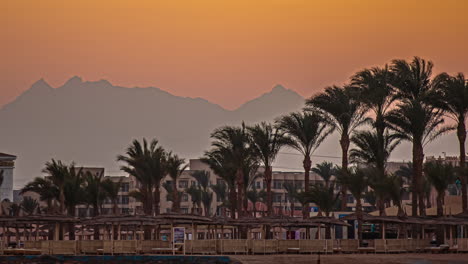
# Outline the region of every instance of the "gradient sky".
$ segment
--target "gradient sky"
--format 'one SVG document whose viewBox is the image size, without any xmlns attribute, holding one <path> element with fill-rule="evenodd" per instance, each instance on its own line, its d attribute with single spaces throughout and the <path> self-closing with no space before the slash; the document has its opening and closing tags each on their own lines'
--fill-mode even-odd
<svg viewBox="0 0 468 264">
<path fill-rule="evenodd" d="M 431 1 L 401 0 L 315 0 L 293 1 L 258 0 L 138 1 L 96 1 L 2 0 L 0 4 L 0 106 L 11 101 L 38 79 L 43 78 L 53 86 L 59 86 L 75 74 L 86 80 L 106 79 L 115 84 L 125 86 L 155 86 L 180 96 L 202 97 L 231 110 L 245 101 L 268 91 L 278 82 L 304 96 L 309 96 L 332 84 L 341 84 L 355 71 L 365 67 L 383 64 L 394 58 L 409 58 L 416 55 L 435 61 L 436 71 L 461 72 L 468 74 L 468 1 L 460 0 Z"/>
</svg>

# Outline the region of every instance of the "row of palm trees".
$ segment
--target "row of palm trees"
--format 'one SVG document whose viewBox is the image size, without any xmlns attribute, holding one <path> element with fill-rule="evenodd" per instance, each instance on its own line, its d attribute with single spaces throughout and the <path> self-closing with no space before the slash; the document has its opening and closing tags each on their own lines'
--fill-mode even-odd
<svg viewBox="0 0 468 264">
<path fill-rule="evenodd" d="M 43 172 L 47 174 L 47 177 L 37 177 L 22 188 L 20 193 L 23 194 L 27 192 L 34 192 L 39 195 L 39 199 L 47 205 L 43 208 L 37 208 L 41 211 L 48 214 L 57 213 L 75 216 L 75 210 L 77 205 L 84 204 L 92 208 L 93 215 L 96 216 L 100 214 L 103 205 L 106 199 L 111 201 L 113 205 L 113 213 L 117 213 L 118 193 L 122 183 L 121 181 L 114 182 L 109 178 L 105 178 L 102 172 L 95 174 L 89 171 L 83 171 L 83 168 L 76 167 L 74 163 L 68 165 L 53 159 L 46 163 Z"/>
<path fill-rule="evenodd" d="M 278 117 L 273 124 L 263 122 L 249 126 L 224 126 L 213 130 L 211 147 L 201 158 L 215 174 L 224 180 L 227 197 L 225 206 L 229 207 L 231 217 L 248 215 L 248 196 L 255 200 L 262 196 L 252 186 L 256 178 L 263 177 L 266 186 L 265 197 L 268 214 L 273 215 L 272 192 L 272 165 L 281 149 L 288 148 L 298 151 L 303 156 L 304 180 L 304 190 L 295 195 L 297 200 L 304 201 L 303 214 L 307 218 L 308 202 L 323 199 L 317 190 L 335 193 L 336 185 L 340 186 L 341 211 L 346 209 L 346 196 L 349 191 L 359 203 L 366 188 L 370 187 L 374 193 L 378 209 L 382 213 L 389 195 L 395 200 L 401 192 L 402 178 L 387 173 L 386 166 L 391 153 L 401 141 L 412 142 L 412 165 L 411 169 L 412 215 L 425 215 L 424 166 L 424 147 L 430 142 L 452 129 L 456 129 L 460 147 L 460 161 L 458 174 L 462 187 L 463 210 L 467 211 L 467 201 L 464 145 L 466 138 L 465 120 L 468 109 L 468 83 L 462 73 L 455 76 L 444 73 L 432 77 L 433 63 L 415 56 L 411 61 L 394 60 L 388 65 L 362 70 L 353 75 L 346 85 L 328 87 L 322 92 L 306 100 L 306 107 L 301 111 Z M 179 211 L 181 194 L 176 184 L 178 178 L 186 168 L 184 160 L 161 147 L 157 140 L 139 142 L 135 140 L 117 160 L 125 164 L 120 168 L 137 179 L 140 188 L 131 195 L 142 202 L 144 213 L 150 215 L 159 214 L 161 185 L 168 190 L 174 211 Z M 336 131 L 340 136 L 339 140 L 342 156 L 339 172 L 335 173 L 336 182 L 327 181 L 325 189 L 310 184 L 311 158 L 314 152 L 329 135 Z M 53 194 L 44 194 L 44 201 L 59 200 L 60 212 L 69 211 L 80 201 L 65 197 L 77 186 L 92 185 L 90 180 L 86 183 L 58 177 L 53 176 L 45 183 L 55 187 Z M 210 201 L 213 193 L 222 192 L 220 186 L 201 185 L 187 190 L 196 206 L 200 207 L 202 200 Z M 52 167 L 48 171 L 50 175 L 72 175 L 74 170 L 58 173 L 61 169 Z M 172 185 L 161 182 L 167 174 L 172 178 Z M 445 125 L 445 117 L 453 119 L 455 125 Z M 97 199 L 89 203 L 94 208 L 99 208 Z M 89 192 L 97 193 L 95 188 Z M 393 190 L 387 186 L 396 186 Z M 321 209 L 326 214 L 328 210 Z M 365 168 L 358 166 L 364 164 Z"/>
</svg>

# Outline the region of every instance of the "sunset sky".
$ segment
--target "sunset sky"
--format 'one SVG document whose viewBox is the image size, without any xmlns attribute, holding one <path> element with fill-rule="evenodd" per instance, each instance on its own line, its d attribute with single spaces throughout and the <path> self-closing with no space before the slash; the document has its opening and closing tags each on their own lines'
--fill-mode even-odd
<svg viewBox="0 0 468 264">
<path fill-rule="evenodd" d="M 343 83 L 354 72 L 365 67 L 384 64 L 394 58 L 409 58 L 416 55 L 435 61 L 436 71 L 463 72 L 468 75 L 468 1 L 458 0 L 432 1 L 326 0 L 282 1 L 268 0 L 156 1 L 94 1 L 2 0 L 0 4 L 0 106 L 13 100 L 35 81 L 42 77 L 55 88 L 76 74 L 86 80 L 106 79 L 115 85 L 128 86 L 155 86 L 179 96 L 202 97 L 229 109 L 235 108 L 247 100 L 270 90 L 277 83 L 308 97 L 328 85 Z"/>
</svg>

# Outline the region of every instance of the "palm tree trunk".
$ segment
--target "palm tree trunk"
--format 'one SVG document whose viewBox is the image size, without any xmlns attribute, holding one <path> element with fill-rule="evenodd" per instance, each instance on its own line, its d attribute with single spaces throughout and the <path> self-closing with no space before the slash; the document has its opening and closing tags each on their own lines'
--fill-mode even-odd
<svg viewBox="0 0 468 264">
<path fill-rule="evenodd" d="M 173 179 L 173 184 L 172 182 L 173 190 L 173 196 L 172 211 L 175 212 L 179 212 L 180 203 L 179 202 L 178 192 L 177 188 L 176 179 Z"/>
<path fill-rule="evenodd" d="M 437 215 L 438 217 L 442 217 L 443 215 L 443 200 L 444 192 L 440 193 L 438 191 L 437 198 Z M 444 243 L 444 226 L 442 225 L 438 225 L 437 228 L 436 238 L 439 245 Z"/>
<path fill-rule="evenodd" d="M 231 186 L 229 191 L 230 201 L 231 218 L 234 219 L 236 218 L 236 214 L 235 216 L 236 210 L 236 205 L 237 197 L 236 193 L 235 186 Z"/>
<path fill-rule="evenodd" d="M 267 210 L 268 216 L 272 216 L 273 212 L 272 197 L 272 191 L 271 187 L 272 181 L 272 170 L 271 166 L 266 166 L 265 168 L 264 177 L 266 185 L 267 193 Z"/>
<path fill-rule="evenodd" d="M 243 179 L 243 173 L 241 169 L 238 169 L 236 175 L 238 193 L 237 196 L 237 205 L 238 217 L 240 218 L 243 214 L 242 208 L 243 202 L 243 193 L 242 193 L 244 188 L 243 187 L 244 184 Z"/>
<path fill-rule="evenodd" d="M 291 199 L 290 205 L 291 209 L 290 212 L 290 216 L 293 217 L 294 215 L 294 203 Z M 293 197 L 289 198 L 292 199 L 292 198 Z"/>
<path fill-rule="evenodd" d="M 346 174 L 348 170 L 348 153 L 350 142 L 349 136 L 344 131 L 341 136 L 340 143 L 340 145 L 342 149 L 342 169 Z M 347 187 L 343 185 L 341 190 L 342 193 L 341 208 L 342 211 L 345 211 L 347 207 Z"/>
<path fill-rule="evenodd" d="M 69 240 L 75 240 L 75 223 L 69 223 L 68 226 L 69 236 Z M 75 206 L 71 206 L 68 208 L 68 212 L 70 216 L 74 217 L 75 215 Z"/>
<path fill-rule="evenodd" d="M 159 183 L 154 190 L 154 213 L 155 215 L 159 215 L 160 214 L 160 210 L 159 205 L 160 207 L 160 196 Z"/>
<path fill-rule="evenodd" d="M 305 192 L 309 192 L 310 188 L 310 178 L 311 160 L 310 155 L 305 155 L 303 162 L 304 174 L 304 184 L 305 184 L 304 188 Z M 303 206 L 303 211 L 302 209 L 303 217 L 304 218 L 309 218 L 309 204 L 307 203 L 306 202 Z"/>
<path fill-rule="evenodd" d="M 416 186 L 417 198 L 419 201 L 419 216 L 425 216 L 425 208 L 424 199 L 425 197 L 422 184 L 423 172 L 423 163 L 424 155 L 423 148 L 422 144 L 417 140 L 413 145 L 413 163 L 414 169 L 413 186 Z M 415 205 L 413 205 L 412 211 L 417 213 L 417 208 L 414 208 Z M 415 201 L 416 197 L 413 197 L 413 201 Z"/>
<path fill-rule="evenodd" d="M 356 197 L 356 213 L 358 224 L 358 237 L 360 243 L 362 240 L 362 206 L 360 197 Z"/>
<path fill-rule="evenodd" d="M 412 216 L 417 216 L 418 214 L 418 195 L 422 195 L 422 188 L 421 184 L 422 174 L 422 162 L 423 162 L 421 157 L 423 154 L 423 148 L 421 143 L 414 139 L 413 143 L 412 156 L 413 154 L 412 160 L 413 158 L 413 167 L 412 190 Z M 421 198 L 424 199 L 424 197 Z"/>
<path fill-rule="evenodd" d="M 59 201 L 60 199 L 60 213 L 63 214 L 64 214 L 65 208 L 65 199 L 63 186 L 60 186 Z"/>
<path fill-rule="evenodd" d="M 467 183 L 467 177 L 465 169 L 466 157 L 465 147 L 466 135 L 466 129 L 464 121 L 464 120 L 463 116 L 458 123 L 457 132 L 457 136 L 459 141 L 460 157 L 460 164 L 459 164 L 461 172 L 460 171 L 460 176 L 462 196 L 462 206 L 463 212 L 467 212 L 468 206 Z"/>
</svg>

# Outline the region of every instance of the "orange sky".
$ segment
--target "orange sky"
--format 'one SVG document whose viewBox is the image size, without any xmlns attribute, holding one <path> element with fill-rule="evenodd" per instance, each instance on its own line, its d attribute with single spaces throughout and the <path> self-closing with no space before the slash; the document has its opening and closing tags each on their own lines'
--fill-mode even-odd
<svg viewBox="0 0 468 264">
<path fill-rule="evenodd" d="M 125 86 L 155 86 L 177 95 L 206 98 L 231 110 L 249 99 L 269 90 L 278 83 L 309 97 L 327 85 L 343 83 L 352 72 L 364 67 L 386 63 L 393 58 L 408 58 L 415 55 L 434 60 L 438 71 L 463 72 L 468 75 L 468 1 L 460 0 L 431 1 L 400 0 L 313 0 L 295 1 L 255 0 L 143 1 L 130 0 L 94 1 L 3 0 L 0 4 L 0 106 L 11 101 L 38 79 L 43 78 L 53 86 L 59 86 L 75 74 L 86 80 L 108 79 L 113 84 Z"/>
</svg>

